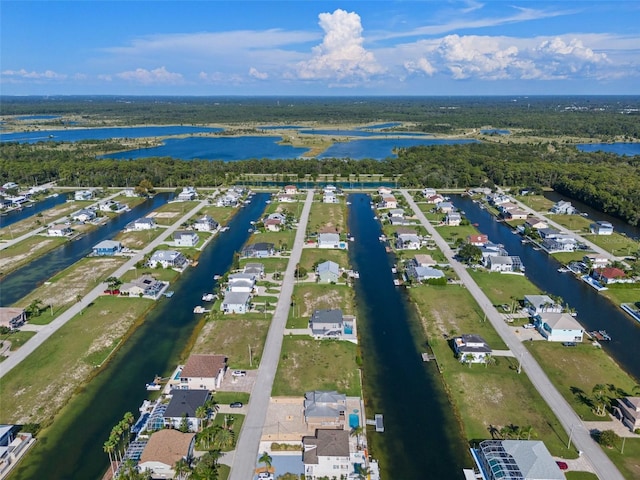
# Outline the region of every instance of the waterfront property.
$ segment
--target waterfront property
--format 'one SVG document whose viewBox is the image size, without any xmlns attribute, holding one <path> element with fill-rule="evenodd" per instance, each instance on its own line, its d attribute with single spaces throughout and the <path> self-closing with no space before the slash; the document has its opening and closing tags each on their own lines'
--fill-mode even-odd
<svg viewBox="0 0 640 480">
<path fill-rule="evenodd" d="M 341 242 L 339 234 L 335 233 L 320 233 L 318 236 L 317 247 L 320 248 L 336 249 L 341 248 L 343 249 L 346 248 L 346 242 Z"/>
<path fill-rule="evenodd" d="M 197 231 L 213 232 L 219 227 L 219 223 L 212 218 L 210 215 L 205 215 L 197 219 L 193 225 L 193 228 Z"/>
<path fill-rule="evenodd" d="M 489 241 L 488 236 L 484 234 L 475 234 L 467 236 L 467 243 L 468 243 L 472 245 L 480 247 L 488 243 Z"/>
<path fill-rule="evenodd" d="M 91 200 L 93 197 L 93 191 L 89 190 L 79 190 L 81 191 L 76 191 L 74 194 L 74 199 L 77 201 L 82 201 Z"/>
<path fill-rule="evenodd" d="M 472 448 L 471 452 L 484 480 L 520 479 L 533 480 L 564 480 L 565 476 L 558 466 L 542 441 L 520 440 L 483 440 L 476 448 Z"/>
<path fill-rule="evenodd" d="M 251 297 L 250 293 L 242 292 L 226 292 L 223 300 L 221 306 L 221 310 L 225 313 L 231 313 L 242 314 L 247 313 L 250 307 L 250 301 Z"/>
<path fill-rule="evenodd" d="M 444 223 L 449 226 L 458 226 L 461 224 L 462 218 L 460 213 L 458 212 L 451 212 L 446 215 Z"/>
<path fill-rule="evenodd" d="M 407 266 L 406 271 L 407 275 L 411 278 L 415 280 L 420 282 L 425 281 L 436 279 L 445 278 L 445 273 L 441 270 L 437 269 L 427 266 L 423 266 L 417 265 L 411 261 Z"/>
<path fill-rule="evenodd" d="M 187 187 L 183 187 L 183 188 L 182 192 L 178 195 L 178 200 L 181 201 L 191 201 L 195 200 L 198 196 L 198 195 L 194 187 L 188 186 Z"/>
<path fill-rule="evenodd" d="M 90 208 L 85 208 L 87 209 L 82 209 L 72 214 L 71 217 L 74 220 L 81 222 L 88 222 L 96 218 L 96 214 L 94 210 Z"/>
<path fill-rule="evenodd" d="M 602 268 L 598 268 L 593 270 L 592 275 L 593 278 L 603 284 L 607 285 L 617 283 L 633 283 L 633 279 L 627 277 L 624 271 L 618 268 L 614 267 L 606 267 Z"/>
<path fill-rule="evenodd" d="M 173 233 L 174 245 L 177 247 L 193 247 L 197 245 L 199 240 L 199 237 L 197 233 L 193 231 L 177 231 Z"/>
<path fill-rule="evenodd" d="M 562 306 L 556 302 L 547 295 L 525 295 L 524 300 L 524 305 L 528 310 L 529 315 L 532 317 L 542 313 L 562 313 Z"/>
<path fill-rule="evenodd" d="M 174 250 L 156 250 L 147 262 L 150 268 L 156 268 L 159 264 L 164 268 L 169 268 L 182 269 L 186 267 L 188 263 L 188 261 L 184 255 Z"/>
<path fill-rule="evenodd" d="M 172 429 L 162 429 L 152 434 L 149 439 L 139 459 L 138 468 L 143 472 L 148 471 L 152 478 L 176 478 L 175 464 L 184 459 L 188 464 L 192 459 L 195 446 L 195 433 L 185 433 Z"/>
<path fill-rule="evenodd" d="M 316 391 L 307 391 L 304 396 L 304 420 L 308 428 L 327 428 L 344 429 L 346 422 L 347 399 L 345 394 L 340 394 L 335 391 Z"/>
<path fill-rule="evenodd" d="M 248 244 L 242 251 L 242 257 L 249 257 L 262 258 L 270 256 L 274 254 L 275 252 L 274 244 L 265 242 L 257 242 L 259 243 Z"/>
<path fill-rule="evenodd" d="M 264 264 L 260 263 L 246 263 L 243 268 L 242 273 L 253 275 L 257 278 L 263 278 L 265 275 L 265 268 Z"/>
<path fill-rule="evenodd" d="M 453 339 L 453 345 L 455 353 L 461 363 L 485 363 L 492 353 L 492 350 L 484 339 L 480 335 L 474 334 L 462 334 L 462 335 Z"/>
<path fill-rule="evenodd" d="M 157 227 L 156 221 L 152 218 L 143 217 L 136 220 L 127 225 L 126 230 L 141 231 L 147 230 L 151 230 Z"/>
<path fill-rule="evenodd" d="M 616 403 L 613 408 L 615 414 L 619 417 L 622 422 L 629 430 L 634 432 L 640 428 L 640 397 L 635 396 L 633 397 L 630 396 L 616 399 Z"/>
<path fill-rule="evenodd" d="M 341 339 L 347 337 L 354 337 L 355 318 L 351 316 L 343 316 L 342 310 L 338 309 L 320 309 L 314 311 L 309 321 L 309 325 L 312 335 L 317 339 Z"/>
<path fill-rule="evenodd" d="M 487 268 L 492 272 L 509 273 L 516 272 L 520 272 L 524 270 L 522 263 L 519 256 L 512 256 L 492 255 L 487 257 Z"/>
<path fill-rule="evenodd" d="M 338 264 L 329 260 L 318 265 L 316 269 L 317 278 L 320 283 L 337 283 L 340 276 L 340 268 Z"/>
<path fill-rule="evenodd" d="M 192 389 L 206 389 L 212 391 L 220 388 L 227 369 L 227 357 L 223 355 L 209 354 L 191 354 L 185 365 L 179 372 L 179 376 L 180 388 Z"/>
<path fill-rule="evenodd" d="M 584 333 L 582 326 L 576 321 L 574 317 L 567 313 L 540 313 L 534 317 L 534 324 L 541 335 L 549 341 L 560 342 L 582 342 Z"/>
<path fill-rule="evenodd" d="M 252 273 L 235 273 L 228 276 L 227 291 L 230 292 L 253 293 L 255 288 L 256 282 L 256 275 Z"/>
<path fill-rule="evenodd" d="M 53 237 L 63 237 L 71 235 L 74 231 L 69 226 L 62 224 L 54 225 L 49 227 L 47 231 L 47 235 Z"/>
<path fill-rule="evenodd" d="M 184 420 L 186 421 L 189 431 L 195 432 L 199 431 L 202 421 L 198 416 L 196 412 L 200 406 L 204 406 L 209 398 L 210 392 L 206 389 L 174 389 L 171 390 L 169 403 L 164 413 L 164 423 L 165 427 L 179 429 Z"/>
<path fill-rule="evenodd" d="M 314 436 L 306 436 L 302 438 L 303 450 L 304 473 L 306 479 L 315 480 L 321 478 L 329 478 L 339 475 L 347 475 L 350 471 L 351 466 L 350 461 L 349 432 L 345 430 L 337 430 L 317 429 Z"/>
<path fill-rule="evenodd" d="M 104 240 L 94 246 L 92 250 L 92 254 L 98 256 L 112 256 L 118 253 L 122 250 L 122 245 L 120 242 L 111 240 Z"/>
<path fill-rule="evenodd" d="M 614 230 L 613 226 L 610 222 L 604 221 L 598 221 L 591 224 L 590 229 L 591 233 L 598 235 L 612 235 Z"/>
<path fill-rule="evenodd" d="M 569 201 L 558 201 L 550 210 L 551 213 L 558 214 L 571 215 L 577 213 L 577 209 Z"/>
<path fill-rule="evenodd" d="M 407 229 L 398 229 L 396 232 L 396 240 L 395 245 L 398 250 L 419 250 L 422 245 L 422 241 L 415 230 Z"/>
<path fill-rule="evenodd" d="M 150 274 L 144 274 L 142 276 L 121 285 L 119 289 L 120 293 L 128 296 L 143 297 L 157 299 L 162 291 L 168 287 L 168 282 L 164 282 L 157 280 Z"/>
<path fill-rule="evenodd" d="M 27 319 L 25 310 L 23 308 L 11 307 L 0 307 L 0 326 L 13 329 L 16 329 L 20 327 L 25 323 Z"/>
</svg>

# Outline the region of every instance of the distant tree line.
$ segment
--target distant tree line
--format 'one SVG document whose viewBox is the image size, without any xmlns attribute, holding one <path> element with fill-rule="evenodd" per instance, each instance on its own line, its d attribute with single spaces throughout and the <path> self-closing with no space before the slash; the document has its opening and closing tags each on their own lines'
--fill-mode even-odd
<svg viewBox="0 0 640 480">
<path fill-rule="evenodd" d="M 545 143 L 535 144 L 497 144 L 487 143 L 414 147 L 397 151 L 398 157 L 383 160 L 323 159 L 298 159 L 278 160 L 252 159 L 230 162 L 202 160 L 185 161 L 171 158 L 151 158 L 132 160 L 97 159 L 95 155 L 100 146 L 80 145 L 78 149 L 62 148 L 56 144 L 38 144 L 0 143 L 0 182 L 14 181 L 25 185 L 57 180 L 59 185 L 74 186 L 135 186 L 145 179 L 156 187 L 213 186 L 249 181 L 248 173 L 277 176 L 284 181 L 315 180 L 320 175 L 331 175 L 337 179 L 370 174 L 379 174 L 398 179 L 398 185 L 408 187 L 461 188 L 498 185 L 505 186 L 550 187 L 568 196 L 635 225 L 640 223 L 640 156 L 626 157 L 601 152 L 586 153 L 569 146 Z M 116 148 L 116 144 L 109 142 L 109 148 Z"/>
</svg>

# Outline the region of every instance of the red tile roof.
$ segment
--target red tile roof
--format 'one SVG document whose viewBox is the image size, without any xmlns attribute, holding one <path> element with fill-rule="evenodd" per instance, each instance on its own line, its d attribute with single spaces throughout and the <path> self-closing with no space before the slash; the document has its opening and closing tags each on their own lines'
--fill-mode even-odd
<svg viewBox="0 0 640 480">
<path fill-rule="evenodd" d="M 190 356 L 180 375 L 185 378 L 193 378 L 197 377 L 204 378 L 215 378 L 221 370 L 226 367 L 227 358 L 223 355 L 208 354 L 198 354 Z"/>
<path fill-rule="evenodd" d="M 599 269 L 598 272 L 600 276 L 608 279 L 617 278 L 621 278 L 625 276 L 625 272 L 622 270 L 618 268 L 612 267 L 605 267 L 607 268 Z"/>
</svg>

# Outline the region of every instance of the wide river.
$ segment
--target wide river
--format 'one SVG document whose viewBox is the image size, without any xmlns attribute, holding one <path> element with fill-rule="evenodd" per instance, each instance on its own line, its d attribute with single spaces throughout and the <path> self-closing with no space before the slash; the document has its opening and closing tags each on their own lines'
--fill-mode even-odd
<svg viewBox="0 0 640 480">
<path fill-rule="evenodd" d="M 112 428 L 128 410 L 138 416 L 138 408 L 144 399 L 150 397 L 144 386 L 157 375 L 167 376 L 175 367 L 198 322 L 192 311 L 194 306 L 200 304 L 202 293 L 214 289 L 213 275 L 224 273 L 232 264 L 234 253 L 239 251 L 249 236 L 248 229 L 264 210 L 268 194 L 256 194 L 250 202 L 231 219 L 229 231 L 220 234 L 203 252 L 196 267 L 187 269 L 171 288 L 176 292 L 171 299 L 163 298 L 138 329 L 113 357 L 107 366 L 66 405 L 51 428 L 41 433 L 34 448 L 19 466 L 11 479 L 40 480 L 99 479 L 108 468 L 109 458 L 102 448 Z"/>
</svg>

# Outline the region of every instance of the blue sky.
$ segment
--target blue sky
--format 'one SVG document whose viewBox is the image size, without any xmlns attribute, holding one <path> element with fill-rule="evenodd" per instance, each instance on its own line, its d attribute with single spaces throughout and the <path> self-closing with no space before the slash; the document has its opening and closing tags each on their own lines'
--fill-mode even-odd
<svg viewBox="0 0 640 480">
<path fill-rule="evenodd" d="M 640 2 L 633 0 L 601 1 L 402 1 L 380 0 L 332 2 L 310 0 L 286 1 L 200 1 L 0 0 L 0 93 L 10 95 L 90 94 L 151 95 L 474 95 L 541 94 L 640 94 Z"/>
</svg>

